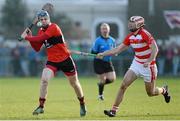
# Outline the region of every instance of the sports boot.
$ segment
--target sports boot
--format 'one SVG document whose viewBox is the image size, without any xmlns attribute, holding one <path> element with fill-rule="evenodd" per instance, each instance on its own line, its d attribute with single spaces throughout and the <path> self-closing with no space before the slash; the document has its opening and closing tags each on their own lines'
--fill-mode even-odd
<svg viewBox="0 0 180 121">
<path fill-rule="evenodd" d="M 40 107 L 38 107 L 33 111 L 33 115 L 36 115 L 44 113 L 44 112 L 43 108 L 39 106 Z"/>
<path fill-rule="evenodd" d="M 85 104 L 80 104 L 80 116 L 82 117 L 86 115 L 87 110 Z"/>
<path fill-rule="evenodd" d="M 116 115 L 116 111 L 110 110 L 104 110 L 104 114 L 110 117 L 115 117 Z"/>
<path fill-rule="evenodd" d="M 163 95 L 166 103 L 169 103 L 171 98 L 170 94 L 169 96 L 168 86 L 166 85 L 164 86 L 163 87 L 165 91 L 165 93 Z"/>
</svg>

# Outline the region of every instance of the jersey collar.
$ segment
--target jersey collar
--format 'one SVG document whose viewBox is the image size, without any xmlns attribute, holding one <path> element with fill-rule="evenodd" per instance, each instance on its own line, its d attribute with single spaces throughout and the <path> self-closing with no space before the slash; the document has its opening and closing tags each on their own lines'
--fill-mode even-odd
<svg viewBox="0 0 180 121">
<path fill-rule="evenodd" d="M 107 37 L 103 37 L 101 34 L 101 38 L 105 39 L 105 40 L 109 39 L 109 37 L 105 38 Z"/>
</svg>

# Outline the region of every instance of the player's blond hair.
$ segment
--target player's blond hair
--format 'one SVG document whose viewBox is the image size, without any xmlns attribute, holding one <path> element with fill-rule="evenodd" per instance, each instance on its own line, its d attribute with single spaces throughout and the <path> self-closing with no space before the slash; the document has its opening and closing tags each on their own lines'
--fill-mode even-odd
<svg viewBox="0 0 180 121">
<path fill-rule="evenodd" d="M 100 27 L 101 28 L 104 26 L 106 26 L 110 32 L 110 27 L 108 23 L 102 23 Z"/>
</svg>

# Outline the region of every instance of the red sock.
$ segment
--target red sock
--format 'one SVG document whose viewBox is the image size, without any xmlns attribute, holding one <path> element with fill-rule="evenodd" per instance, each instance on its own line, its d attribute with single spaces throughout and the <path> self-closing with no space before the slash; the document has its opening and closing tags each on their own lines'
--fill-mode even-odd
<svg viewBox="0 0 180 121">
<path fill-rule="evenodd" d="M 39 106 L 43 108 L 44 108 L 44 104 L 46 100 L 45 98 L 39 98 Z"/>
<path fill-rule="evenodd" d="M 112 110 L 112 111 L 117 112 L 119 108 L 118 106 L 113 105 Z"/>
<path fill-rule="evenodd" d="M 78 99 L 81 105 L 85 104 L 84 97 L 85 96 L 81 97 L 78 97 Z"/>
</svg>

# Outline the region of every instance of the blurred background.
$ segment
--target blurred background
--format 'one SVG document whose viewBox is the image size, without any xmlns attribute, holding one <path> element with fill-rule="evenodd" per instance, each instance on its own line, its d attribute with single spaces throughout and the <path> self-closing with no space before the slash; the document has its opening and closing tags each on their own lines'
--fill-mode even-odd
<svg viewBox="0 0 180 121">
<path fill-rule="evenodd" d="M 120 44 L 128 33 L 127 26 L 128 18 L 133 15 L 139 15 L 145 18 L 146 29 L 153 35 L 156 40 L 160 50 L 157 59 L 159 75 L 176 76 L 180 76 L 180 0 L 0 0 L 0 50 L 0 77 L 19 76 L 40 76 L 45 63 L 46 58 L 44 48 L 38 53 L 32 50 L 28 42 L 18 42 L 17 38 L 30 23 L 37 11 L 41 9 L 46 2 L 51 2 L 54 6 L 54 11 L 51 15 L 51 21 L 57 23 L 61 28 L 64 35 L 65 39 L 71 50 L 77 50 L 85 52 L 90 52 L 93 43 L 100 34 L 99 27 L 102 22 L 106 22 L 110 24 L 111 34 L 116 40 L 116 44 Z M 113 61 L 117 75 L 122 76 L 128 68 L 133 58 L 133 51 L 130 49 L 115 57 L 113 57 Z M 95 75 L 93 71 L 93 57 L 86 57 L 73 55 L 80 76 L 90 76 Z M 33 33 L 35 34 L 38 28 L 34 26 Z M 62 73 L 57 74 L 62 76 Z"/>
</svg>

